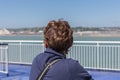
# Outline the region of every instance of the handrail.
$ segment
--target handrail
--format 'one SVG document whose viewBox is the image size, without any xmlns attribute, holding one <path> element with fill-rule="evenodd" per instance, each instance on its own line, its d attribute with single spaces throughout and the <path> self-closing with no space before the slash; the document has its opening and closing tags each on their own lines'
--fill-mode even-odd
<svg viewBox="0 0 120 80">
<path fill-rule="evenodd" d="M 42 42 L 44 41 L 38 40 L 0 40 L 0 42 Z"/>
<path fill-rule="evenodd" d="M 81 65 L 82 65 L 86 68 L 95 69 L 100 69 L 115 70 L 120 71 L 120 62 L 119 64 L 120 58 L 120 41 L 73 41 L 73 45 L 70 49 L 69 54 L 68 53 L 67 57 L 75 59 L 79 61 Z M 43 41 L 37 40 L 0 40 L 0 43 L 8 43 L 8 49 L 9 63 L 26 64 L 31 64 L 33 60 L 34 57 L 40 53 L 42 53 L 43 52 L 45 48 L 44 49 Z"/>
<path fill-rule="evenodd" d="M 120 41 L 73 41 L 73 43 L 120 43 Z M 0 40 L 0 42 L 44 42 L 41 40 Z"/>
</svg>

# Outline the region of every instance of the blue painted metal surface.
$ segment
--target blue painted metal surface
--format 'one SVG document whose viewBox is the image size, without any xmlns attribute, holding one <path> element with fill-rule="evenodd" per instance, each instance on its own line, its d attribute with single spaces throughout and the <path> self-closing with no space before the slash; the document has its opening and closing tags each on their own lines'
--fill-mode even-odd
<svg viewBox="0 0 120 80">
<path fill-rule="evenodd" d="M 31 65 L 21 65 L 9 64 L 9 72 L 8 76 L 5 74 L 0 73 L 0 80 L 29 80 L 29 76 L 31 67 Z M 94 79 L 95 80 L 120 80 L 120 72 L 116 71 L 118 72 L 110 71 L 99 71 L 95 70 L 97 71 L 93 70 L 88 70 L 88 71 L 92 76 Z"/>
</svg>

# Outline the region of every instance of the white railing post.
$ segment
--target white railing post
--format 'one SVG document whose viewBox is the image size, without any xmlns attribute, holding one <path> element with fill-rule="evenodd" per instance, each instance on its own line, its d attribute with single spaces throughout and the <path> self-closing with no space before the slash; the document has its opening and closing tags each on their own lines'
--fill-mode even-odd
<svg viewBox="0 0 120 80">
<path fill-rule="evenodd" d="M 120 59 L 120 46 L 118 46 L 118 67 L 120 71 L 120 61 L 119 63 Z"/>
<path fill-rule="evenodd" d="M 96 56 L 97 60 L 96 58 L 97 62 L 96 60 L 97 64 L 97 70 L 99 67 L 99 56 L 100 58 L 99 53 L 99 42 L 97 42 L 97 58 Z"/>
<path fill-rule="evenodd" d="M 6 72 L 8 75 L 8 46 L 4 49 L 7 49 L 5 51 L 6 63 Z"/>
<path fill-rule="evenodd" d="M 8 74 L 8 54 L 7 49 L 8 51 L 8 45 L 3 43 L 1 43 L 0 46 L 0 57 L 1 55 L 0 60 L 0 72 Z"/>
<path fill-rule="evenodd" d="M 22 48 L 21 50 L 22 44 L 22 42 L 20 42 L 20 63 L 22 63 L 22 54 L 21 56 L 22 52 L 21 54 L 22 50 L 21 52 Z"/>
<path fill-rule="evenodd" d="M 1 56 L 0 60 L 2 63 L 2 56 L 3 58 L 2 53 L 2 47 L 0 45 L 0 52 L 1 54 L 0 58 Z M 3 42 L 0 43 L 1 45 L 2 43 Z"/>
</svg>

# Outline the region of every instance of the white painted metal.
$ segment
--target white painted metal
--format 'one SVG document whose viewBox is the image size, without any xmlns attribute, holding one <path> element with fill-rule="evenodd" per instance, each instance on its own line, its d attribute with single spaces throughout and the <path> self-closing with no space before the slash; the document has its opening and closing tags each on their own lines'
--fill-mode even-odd
<svg viewBox="0 0 120 80">
<path fill-rule="evenodd" d="M 98 69 L 111 70 L 115 70 L 120 71 L 120 41 L 74 41 L 74 43 L 69 52 L 67 56 L 67 57 L 75 59 L 79 61 L 81 65 L 82 65 L 86 68 L 93 69 Z M 43 52 L 45 48 L 44 49 L 43 41 L 26 40 L 0 40 L 1 44 L 3 41 L 3 43 L 5 42 L 9 44 L 8 48 L 9 52 L 8 51 L 9 55 L 9 63 L 26 64 L 32 64 L 32 61 L 34 57 L 40 53 L 42 53 Z"/>
<path fill-rule="evenodd" d="M 0 45 L 0 71 L 1 73 L 5 73 L 8 74 L 8 51 L 7 53 L 8 49 L 8 45 Z"/>
</svg>

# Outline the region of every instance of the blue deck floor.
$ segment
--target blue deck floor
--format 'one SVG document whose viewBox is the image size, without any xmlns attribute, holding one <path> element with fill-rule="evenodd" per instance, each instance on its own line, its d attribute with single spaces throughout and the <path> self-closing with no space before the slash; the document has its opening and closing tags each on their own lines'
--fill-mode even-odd
<svg viewBox="0 0 120 80">
<path fill-rule="evenodd" d="M 25 66 L 27 65 L 16 65 L 10 64 L 9 67 L 9 76 L 8 76 L 4 74 L 0 73 L 0 80 L 29 80 L 29 75 L 31 67 L 30 65 Z M 120 72 L 102 71 L 88 70 L 88 71 L 92 76 L 94 79 L 95 80 L 120 80 Z"/>
</svg>

